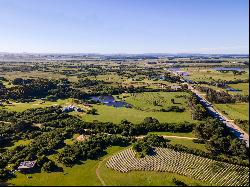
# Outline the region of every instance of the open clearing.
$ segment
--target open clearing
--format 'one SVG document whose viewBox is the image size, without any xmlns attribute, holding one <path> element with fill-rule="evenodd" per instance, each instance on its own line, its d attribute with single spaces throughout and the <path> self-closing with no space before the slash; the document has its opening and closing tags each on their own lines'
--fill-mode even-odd
<svg viewBox="0 0 250 187">
<path fill-rule="evenodd" d="M 216 108 L 218 108 L 220 112 L 224 111 L 228 114 L 225 114 L 231 119 L 233 120 L 236 119 L 248 120 L 249 118 L 249 103 L 238 103 L 234 104 L 215 104 Z"/>
<path fill-rule="evenodd" d="M 175 185 L 172 181 L 174 177 L 179 180 L 183 181 L 187 184 L 200 186 L 201 185 L 209 185 L 209 184 L 183 176 L 173 173 L 164 172 L 144 171 L 135 171 L 128 173 L 121 173 L 110 169 L 106 167 L 106 162 L 101 162 L 103 160 L 124 149 L 124 147 L 112 146 L 107 149 L 108 154 L 98 160 L 88 160 L 81 164 L 72 167 L 72 168 L 64 166 L 56 161 L 57 165 L 63 168 L 64 172 L 60 172 L 44 173 L 45 172 L 30 174 L 26 174 L 17 173 L 17 177 L 12 179 L 13 180 L 8 181 L 8 185 L 37 186 L 63 186 L 81 186 L 88 185 L 93 186 L 97 185 L 100 186 L 102 185 L 100 181 L 96 175 L 96 170 L 100 162 L 102 163 L 99 169 L 99 173 L 101 177 L 105 182 L 106 185 L 116 185 L 120 186 L 127 185 L 125 186 L 132 185 L 146 186 L 153 185 Z M 55 154 L 49 157 L 55 161 Z M 28 178 L 29 175 L 32 178 Z"/>
<path fill-rule="evenodd" d="M 191 122 L 197 122 L 191 118 L 191 113 L 188 108 L 186 103 L 186 99 L 182 97 L 177 99 L 176 96 L 185 95 L 187 96 L 189 94 L 182 92 L 146 92 L 148 93 L 130 94 L 126 94 L 126 96 L 122 95 L 118 97 L 135 107 L 131 108 L 117 108 L 104 105 L 100 104 L 93 104 L 94 108 L 97 109 L 98 115 L 83 114 L 79 114 L 83 120 L 88 121 L 92 121 L 96 120 L 104 122 L 108 122 L 119 123 L 125 119 L 133 123 L 140 123 L 147 117 L 153 117 L 157 119 L 161 122 L 182 122 L 186 121 Z M 187 109 L 183 112 L 160 112 L 159 110 L 170 106 L 181 106 Z M 171 104 L 171 99 L 175 100 L 176 104 Z M 159 106 L 154 106 L 154 100 Z"/>
</svg>

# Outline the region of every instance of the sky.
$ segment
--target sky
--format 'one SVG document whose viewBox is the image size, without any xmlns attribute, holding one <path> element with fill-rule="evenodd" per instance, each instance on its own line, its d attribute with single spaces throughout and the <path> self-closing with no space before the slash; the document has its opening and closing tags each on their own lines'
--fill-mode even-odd
<svg viewBox="0 0 250 187">
<path fill-rule="evenodd" d="M 249 4 L 248 0 L 0 0 L 0 52 L 65 53 L 135 53 L 230 53 L 249 54 Z"/>
</svg>

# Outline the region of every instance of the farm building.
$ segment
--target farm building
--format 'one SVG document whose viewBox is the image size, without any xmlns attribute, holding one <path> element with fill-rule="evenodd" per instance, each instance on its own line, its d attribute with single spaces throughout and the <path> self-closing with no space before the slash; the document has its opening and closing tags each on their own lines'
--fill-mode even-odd
<svg viewBox="0 0 250 187">
<path fill-rule="evenodd" d="M 171 86 L 171 89 L 176 90 L 176 91 L 182 89 L 182 86 Z"/>
<path fill-rule="evenodd" d="M 81 135 L 77 137 L 76 140 L 79 141 L 85 141 L 86 140 L 91 136 L 87 135 Z"/>
<path fill-rule="evenodd" d="M 18 170 L 25 171 L 29 171 L 34 168 L 34 167 L 36 163 L 36 161 L 25 161 L 21 162 L 18 168 Z"/>
<path fill-rule="evenodd" d="M 62 110 L 62 112 L 72 112 L 73 111 L 82 112 L 84 111 L 80 108 L 76 107 L 72 105 L 71 105 L 64 107 Z"/>
</svg>

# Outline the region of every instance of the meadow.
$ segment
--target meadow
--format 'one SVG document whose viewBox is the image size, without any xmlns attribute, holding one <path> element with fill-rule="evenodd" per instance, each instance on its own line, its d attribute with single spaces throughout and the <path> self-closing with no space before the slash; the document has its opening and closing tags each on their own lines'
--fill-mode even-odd
<svg viewBox="0 0 250 187">
<path fill-rule="evenodd" d="M 176 96 L 181 95 L 188 95 L 187 93 L 181 92 L 146 92 L 148 93 L 127 94 L 118 96 L 120 99 L 134 106 L 133 108 L 117 108 L 104 105 L 100 104 L 94 104 L 93 106 L 97 111 L 98 115 L 91 115 L 83 113 L 84 114 L 78 114 L 83 120 L 88 121 L 92 121 L 96 120 L 104 122 L 120 123 L 120 121 L 125 119 L 133 123 L 139 123 L 143 121 L 147 117 L 153 117 L 157 119 L 161 122 L 182 122 L 186 121 L 191 122 L 196 122 L 191 117 L 191 113 L 188 108 L 186 103 L 186 99 L 182 98 L 176 98 Z M 158 109 L 169 107 L 174 105 L 181 106 L 187 109 L 183 112 L 162 112 Z M 177 104 L 172 104 L 170 99 L 174 99 Z M 160 106 L 156 106 L 152 103 L 156 102 Z"/>
<path fill-rule="evenodd" d="M 207 68 L 201 67 L 203 68 L 194 67 L 190 67 L 186 68 L 181 68 L 181 70 L 186 71 L 189 73 L 188 79 L 195 81 L 203 81 L 220 80 L 227 80 L 227 81 L 231 80 L 244 79 L 248 79 L 249 75 L 249 71 L 250 70 L 246 69 L 243 70 L 247 72 L 246 73 L 241 75 L 234 75 L 232 72 L 224 73 L 214 70 L 210 69 L 211 68 Z"/>
<path fill-rule="evenodd" d="M 236 119 L 248 120 L 249 118 L 249 103 L 236 103 L 234 104 L 215 104 L 216 109 L 217 108 L 223 113 L 231 119 L 233 120 Z M 226 113 L 222 112 L 225 111 Z"/>
<path fill-rule="evenodd" d="M 108 185 L 116 185 L 121 186 L 138 185 L 142 186 L 159 185 L 174 185 L 171 179 L 175 178 L 184 182 L 190 185 L 207 185 L 207 184 L 197 180 L 191 179 L 187 177 L 172 173 L 164 172 L 154 172 L 148 171 L 144 172 L 140 171 L 134 171 L 129 173 L 123 174 L 119 172 L 110 169 L 106 167 L 107 158 L 124 149 L 124 147 L 112 146 L 107 149 L 107 155 L 103 156 L 98 160 L 88 160 L 75 166 L 71 167 L 66 167 L 61 164 L 57 162 L 58 165 L 63 168 L 63 172 L 44 173 L 46 172 L 29 174 L 25 174 L 17 173 L 17 177 L 12 179 L 8 181 L 7 185 L 36 186 L 63 186 L 82 186 L 87 185 L 91 186 L 102 185 L 96 174 L 96 170 L 99 165 L 99 172 L 100 176 L 104 181 Z M 55 154 L 49 157 L 55 161 Z"/>
</svg>

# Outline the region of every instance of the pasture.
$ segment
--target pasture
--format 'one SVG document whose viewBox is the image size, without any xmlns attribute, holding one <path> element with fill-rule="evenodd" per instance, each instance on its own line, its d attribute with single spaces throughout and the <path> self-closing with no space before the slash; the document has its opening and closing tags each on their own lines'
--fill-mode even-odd
<svg viewBox="0 0 250 187">
<path fill-rule="evenodd" d="M 194 81 L 203 81 L 220 80 L 227 80 L 227 81 L 231 80 L 244 79 L 248 79 L 249 75 L 249 71 L 248 69 L 244 69 L 245 72 L 246 70 L 246 73 L 241 75 L 235 75 L 231 72 L 223 73 L 215 70 L 209 69 L 211 68 L 207 68 L 201 67 L 203 68 L 198 67 L 192 68 L 194 67 L 190 67 L 186 68 L 183 68 L 180 70 L 187 71 L 189 74 L 188 78 Z"/>
<path fill-rule="evenodd" d="M 85 114 L 78 114 L 83 120 L 88 121 L 92 121 L 96 120 L 104 122 L 120 123 L 120 121 L 125 119 L 133 123 L 139 123 L 143 121 L 147 117 L 153 117 L 157 119 L 161 122 L 182 122 L 186 121 L 191 122 L 197 122 L 191 118 L 191 113 L 188 108 L 184 98 L 176 98 L 176 96 L 181 95 L 188 95 L 187 93 L 181 92 L 146 92 L 148 93 L 131 94 L 119 95 L 120 99 L 134 106 L 133 108 L 117 108 L 104 105 L 100 104 L 93 104 L 94 108 L 97 109 L 97 115 Z M 177 106 L 181 106 L 187 109 L 183 112 L 163 112 L 159 111 L 159 109 L 168 107 L 173 105 Z M 174 99 L 177 104 L 172 104 L 170 99 Z M 155 101 L 156 105 L 153 105 Z"/>
<path fill-rule="evenodd" d="M 32 102 L 26 103 L 17 102 L 13 102 L 11 101 L 12 104 L 7 104 L 3 107 L 0 106 L 0 109 L 6 109 L 10 111 L 22 112 L 22 111 L 33 108 L 43 108 L 53 106 L 63 105 L 61 106 L 69 105 L 74 103 L 72 98 L 67 98 L 69 99 L 59 99 L 56 101 L 55 102 L 47 101 L 42 102 L 41 100 L 37 99 Z"/>
<path fill-rule="evenodd" d="M 143 186 L 156 185 L 175 185 L 172 181 L 173 178 L 183 181 L 187 184 L 192 185 L 209 185 L 209 184 L 183 176 L 173 173 L 164 172 L 144 171 L 135 171 L 128 173 L 121 173 L 110 169 L 106 167 L 106 162 L 109 157 L 120 151 L 124 149 L 124 147 L 112 146 L 107 149 L 107 154 L 98 160 L 88 160 L 78 165 L 72 167 L 66 167 L 57 162 L 59 166 L 63 168 L 64 172 L 59 172 L 45 173 L 45 172 L 29 174 L 25 174 L 17 173 L 17 177 L 12 179 L 7 182 L 8 185 L 37 186 L 63 186 L 61 185 L 68 186 L 100 186 L 102 185 L 98 178 L 96 174 L 96 170 L 100 164 L 99 173 L 100 177 L 102 178 L 107 185 L 116 185 L 120 186 L 137 185 Z M 55 154 L 49 157 L 55 161 Z"/>
<path fill-rule="evenodd" d="M 217 109 L 221 112 L 227 116 L 231 119 L 233 120 L 236 119 L 248 120 L 249 118 L 249 103 L 236 103 L 234 104 L 214 104 Z M 224 111 L 226 112 L 223 112 Z"/>
</svg>

